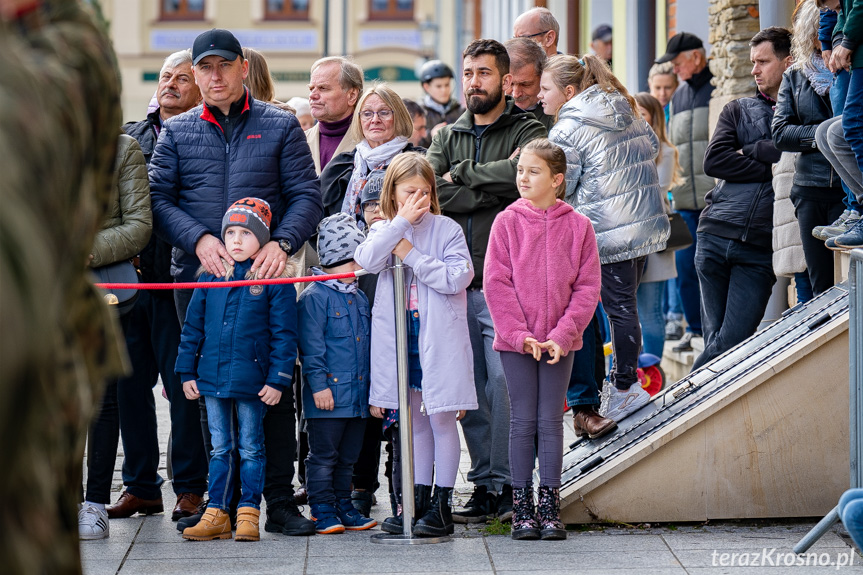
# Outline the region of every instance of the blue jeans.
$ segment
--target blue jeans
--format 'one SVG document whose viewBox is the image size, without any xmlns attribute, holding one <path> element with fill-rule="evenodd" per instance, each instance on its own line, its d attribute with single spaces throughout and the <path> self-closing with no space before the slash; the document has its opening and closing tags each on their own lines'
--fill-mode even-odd
<svg viewBox="0 0 863 575">
<path fill-rule="evenodd" d="M 838 505 L 839 509 L 839 517 L 845 527 L 848 531 L 858 548 L 863 548 L 863 488 L 848 489 L 840 498 Z"/>
<path fill-rule="evenodd" d="M 309 443 L 309 452 L 306 462 L 306 474 L 309 503 L 313 505 L 324 504 L 335 505 L 339 499 L 350 498 L 353 469 L 361 451 L 366 424 L 366 420 L 360 417 L 344 418 L 332 418 L 323 417 L 305 419 Z"/>
<path fill-rule="evenodd" d="M 682 304 L 680 300 L 677 278 L 676 277 L 666 280 L 666 294 L 664 298 L 665 303 L 663 311 L 669 315 L 674 314 L 674 318 L 678 319 L 682 316 L 683 312 Z"/>
<path fill-rule="evenodd" d="M 654 282 L 642 282 L 639 286 L 637 292 L 637 302 L 638 314 L 642 328 L 643 352 L 662 357 L 665 339 L 665 320 L 662 308 L 663 295 L 666 290 L 666 281 L 656 281 Z"/>
<path fill-rule="evenodd" d="M 829 94 L 834 116 L 841 116 L 843 113 L 848 92 L 850 80 L 850 73 L 844 70 L 840 70 L 835 76 Z M 860 205 L 850 187 L 843 181 L 842 185 L 845 195 L 843 202 L 846 209 L 856 210 L 860 211 Z"/>
<path fill-rule="evenodd" d="M 678 250 L 675 254 L 675 259 L 678 275 L 677 282 L 679 295 L 687 325 L 686 330 L 700 336 L 702 332 L 702 324 L 699 279 L 695 267 L 695 256 L 697 248 L 697 229 L 701 210 L 677 210 L 686 223 L 693 238 L 693 243 L 690 247 L 683 250 Z"/>
<path fill-rule="evenodd" d="M 482 290 L 468 289 L 467 294 L 467 317 L 474 364 L 474 379 L 479 407 L 475 410 L 468 410 L 466 416 L 460 421 L 471 461 L 471 467 L 467 475 L 467 480 L 492 491 L 499 491 L 504 484 L 511 485 L 509 455 L 510 406 L 505 377 L 499 353 L 493 349 L 494 327 Z"/>
<path fill-rule="evenodd" d="M 852 71 L 845 105 L 842 116 L 842 125 L 845 138 L 854 153 L 859 168 L 863 171 L 863 70 L 859 69 Z M 861 202 L 859 196 L 856 201 Z"/>
<path fill-rule="evenodd" d="M 209 472 L 209 507 L 228 511 L 234 490 L 236 464 L 232 452 L 239 451 L 240 467 L 241 496 L 237 507 L 253 507 L 259 510 L 264 486 L 266 462 L 263 423 L 267 407 L 260 399 L 226 399 L 209 396 L 204 396 L 213 448 L 211 454 Z"/>
<path fill-rule="evenodd" d="M 596 381 L 597 373 L 597 333 L 599 320 L 595 312 L 593 317 L 582 335 L 583 348 L 570 353 L 573 357 L 573 364 L 566 394 L 566 402 L 569 407 L 580 406 L 595 406 L 600 404 L 599 387 L 602 383 Z M 600 362 L 603 374 L 605 366 Z"/>
<path fill-rule="evenodd" d="M 709 233 L 699 233 L 695 263 L 701 287 L 705 351 L 693 363 L 693 371 L 740 343 L 755 333 L 763 317 L 776 280 L 772 266 L 772 249 L 752 245 L 741 241 L 723 238 Z"/>
</svg>

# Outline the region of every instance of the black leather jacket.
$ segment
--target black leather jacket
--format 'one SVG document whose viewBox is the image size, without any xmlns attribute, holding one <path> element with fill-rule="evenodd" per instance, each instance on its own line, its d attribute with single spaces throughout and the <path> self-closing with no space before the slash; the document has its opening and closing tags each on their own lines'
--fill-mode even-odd
<svg viewBox="0 0 863 575">
<path fill-rule="evenodd" d="M 774 144 L 780 151 L 798 152 L 793 180 L 794 186 L 839 188 L 841 184 L 839 177 L 829 162 L 816 147 L 815 134 L 817 127 L 824 121 L 833 117 L 831 102 L 827 95 L 821 96 L 816 93 L 805 74 L 797 65 L 784 73 L 772 123 L 772 135 Z"/>
</svg>

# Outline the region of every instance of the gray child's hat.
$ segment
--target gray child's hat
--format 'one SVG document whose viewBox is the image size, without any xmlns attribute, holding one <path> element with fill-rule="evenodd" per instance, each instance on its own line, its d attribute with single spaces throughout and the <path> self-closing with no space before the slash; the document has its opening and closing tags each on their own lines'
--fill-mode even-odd
<svg viewBox="0 0 863 575">
<path fill-rule="evenodd" d="M 323 219 L 318 226 L 318 254 L 322 266 L 329 267 L 346 262 L 353 259 L 356 248 L 364 241 L 365 237 L 358 227 L 354 217 L 348 214 L 340 212 Z"/>
</svg>

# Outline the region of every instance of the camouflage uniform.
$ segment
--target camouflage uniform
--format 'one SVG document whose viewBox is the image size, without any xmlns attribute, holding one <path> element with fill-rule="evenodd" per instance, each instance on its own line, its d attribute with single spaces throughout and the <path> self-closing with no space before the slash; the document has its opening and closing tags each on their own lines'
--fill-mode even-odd
<svg viewBox="0 0 863 575">
<path fill-rule="evenodd" d="M 0 316 L 5 334 L 0 351 L 0 444 L 2 456 L 0 522 L 0 556 L 6 573 L 81 573 L 76 505 L 80 498 L 84 434 L 106 377 L 122 373 L 126 362 L 117 336 L 116 323 L 92 285 L 85 265 L 97 230 L 108 208 L 120 115 L 118 74 L 111 42 L 77 0 L 43 0 L 36 9 L 9 23 L 0 22 L 0 53 L 4 54 L 3 72 L 0 76 L 0 159 L 3 176 L 0 222 Z"/>
</svg>

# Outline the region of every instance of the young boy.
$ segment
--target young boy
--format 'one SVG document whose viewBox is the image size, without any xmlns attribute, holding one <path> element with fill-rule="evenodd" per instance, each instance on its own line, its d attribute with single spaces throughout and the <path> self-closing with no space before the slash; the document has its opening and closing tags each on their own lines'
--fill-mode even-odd
<svg viewBox="0 0 863 575">
<path fill-rule="evenodd" d="M 299 300 L 300 328 L 300 353 L 303 375 L 302 398 L 309 443 L 309 453 L 306 462 L 308 496 L 316 532 L 322 534 L 342 533 L 346 530 L 364 530 L 378 525 L 376 521 L 364 516 L 354 508 L 351 499 L 351 479 L 354 465 L 360 453 L 369 410 L 370 334 L 370 308 L 367 298 L 358 288 L 355 278 L 315 282 L 302 293 Z M 318 227 L 318 252 L 322 268 L 312 267 L 314 275 L 347 273 L 361 269 L 353 260 L 355 248 L 365 240 L 353 217 L 344 213 L 337 213 L 323 220 Z"/>
<path fill-rule="evenodd" d="M 432 60 L 425 63 L 421 68 L 420 77 L 425 96 L 421 102 L 427 113 L 427 135 L 422 141 L 420 146 L 428 148 L 433 137 L 442 126 L 456 121 L 465 111 L 458 101 L 452 97 L 452 86 L 453 72 L 451 68 L 440 60 Z"/>
<path fill-rule="evenodd" d="M 231 525 L 228 513 L 236 471 L 231 451 L 239 448 L 241 495 L 237 511 L 236 536 L 237 541 L 258 541 L 260 505 L 265 477 L 265 460 L 263 422 L 267 407 L 278 403 L 283 389 L 291 384 L 297 346 L 297 309 L 295 288 L 291 285 L 253 285 L 245 287 L 196 289 L 191 300 L 182 333 L 175 372 L 182 378 L 184 394 L 189 400 L 204 396 L 213 447 L 209 468 L 209 503 L 200 523 L 183 531 L 183 538 L 198 541 L 232 538 Z M 232 279 L 253 279 L 250 269 L 261 248 L 270 238 L 271 211 L 268 202 L 255 198 L 244 198 L 231 205 L 222 221 L 222 237 L 233 262 L 223 261 L 228 272 L 222 280 L 202 272 L 198 281 L 228 281 Z M 292 268 L 281 275 L 286 277 L 296 271 Z"/>
</svg>

